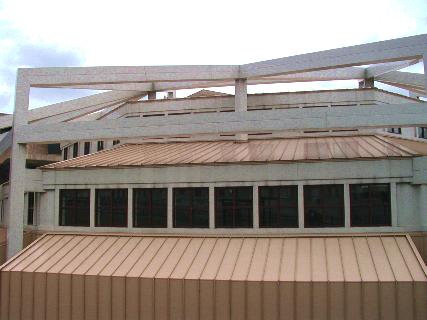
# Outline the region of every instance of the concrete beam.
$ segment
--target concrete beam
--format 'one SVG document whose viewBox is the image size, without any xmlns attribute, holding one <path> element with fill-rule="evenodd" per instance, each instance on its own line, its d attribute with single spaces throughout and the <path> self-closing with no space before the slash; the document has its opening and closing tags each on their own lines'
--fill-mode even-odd
<svg viewBox="0 0 427 320">
<path fill-rule="evenodd" d="M 425 90 L 425 82 L 424 75 L 422 74 L 413 73 L 405 72 L 393 71 L 382 75 L 376 78 L 375 80 L 382 82 L 393 84 L 400 84 L 404 85 L 408 87 L 416 88 L 421 90 Z"/>
<path fill-rule="evenodd" d="M 102 93 L 54 104 L 30 110 L 29 115 L 29 122 L 33 122 L 39 120 L 75 111 L 82 111 L 87 108 L 96 107 L 100 107 L 101 109 L 106 105 L 113 103 L 118 103 L 129 100 L 135 97 L 141 96 L 145 93 L 137 91 L 112 91 L 108 92 Z"/>
<path fill-rule="evenodd" d="M 70 86 L 75 85 L 107 83 L 109 84 L 124 83 L 145 83 L 171 81 L 191 81 L 202 80 L 206 81 L 223 80 L 229 80 L 238 78 L 239 70 L 239 66 L 228 65 L 217 66 L 204 65 L 200 66 L 151 66 L 129 67 L 89 67 L 67 68 L 45 68 L 23 69 L 29 79 L 32 86 L 42 87 L 52 85 Z"/>
<path fill-rule="evenodd" d="M 16 137 L 18 143 L 48 143 L 78 140 L 91 140 L 102 139 L 171 136 L 182 134 L 207 134 L 256 132 L 260 130 L 268 131 L 335 130 L 361 128 L 407 127 L 427 126 L 427 103 L 403 103 L 405 104 L 367 106 L 343 107 L 303 109 L 291 109 L 260 111 L 222 113 L 202 114 L 148 118 L 122 119 L 86 122 L 80 122 L 53 124 L 48 126 L 33 124 L 21 127 Z"/>
<path fill-rule="evenodd" d="M 401 69 L 415 64 L 419 62 L 421 60 L 419 59 L 413 59 L 415 60 L 393 62 L 381 64 L 371 66 L 366 69 L 366 78 L 374 78 L 392 71 L 400 70 Z"/>
<path fill-rule="evenodd" d="M 307 71 L 311 71 L 343 67 L 371 64 L 416 59 L 420 59 L 427 48 L 427 35 L 420 35 L 415 36 L 378 42 L 312 53 L 248 64 L 240 66 L 240 78 L 250 78 L 263 77 Z"/>
</svg>

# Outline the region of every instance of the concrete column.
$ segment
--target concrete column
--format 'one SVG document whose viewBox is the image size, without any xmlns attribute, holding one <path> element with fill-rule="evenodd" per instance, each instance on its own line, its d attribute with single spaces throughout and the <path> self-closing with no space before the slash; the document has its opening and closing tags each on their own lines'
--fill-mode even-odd
<svg viewBox="0 0 427 320">
<path fill-rule="evenodd" d="M 359 82 L 359 88 L 374 88 L 374 78 L 367 78 Z"/>
<path fill-rule="evenodd" d="M 253 228 L 255 229 L 259 229 L 259 196 L 258 189 L 259 189 L 258 185 L 254 185 L 253 188 Z"/>
<path fill-rule="evenodd" d="M 94 187 L 93 186 L 90 190 L 90 227 L 93 228 L 95 227 L 95 221 L 96 217 L 95 208 L 95 202 L 96 192 Z"/>
<path fill-rule="evenodd" d="M 17 143 L 13 138 L 12 146 L 9 184 L 10 182 L 9 205 L 9 213 L 7 239 L 7 257 L 10 258 L 23 249 L 23 233 L 24 211 L 25 170 L 26 160 L 26 145 Z M 15 137 L 21 126 L 29 124 L 27 118 L 29 102 L 30 86 L 22 70 L 18 70 L 15 97 L 15 106 L 12 131 L 13 137 Z"/>
<path fill-rule="evenodd" d="M 304 228 L 304 186 L 302 183 L 299 183 L 298 186 L 298 212 L 299 228 L 302 229 Z"/>
<path fill-rule="evenodd" d="M 172 187 L 168 187 L 167 194 L 167 228 L 172 229 L 173 227 L 173 189 Z"/>
<path fill-rule="evenodd" d="M 210 229 L 214 229 L 215 227 L 215 194 L 214 190 L 215 190 L 214 186 L 209 186 L 209 227 Z"/>
<path fill-rule="evenodd" d="M 132 228 L 133 226 L 133 188 L 128 188 L 128 207 L 127 218 L 128 222 L 127 224 L 128 228 Z"/>
<path fill-rule="evenodd" d="M 245 79 L 236 79 L 235 82 L 235 112 L 246 112 L 247 110 L 247 80 Z M 242 141 L 248 140 L 248 135 L 246 134 L 237 134 L 236 136 L 237 140 L 244 140 Z"/>
<path fill-rule="evenodd" d="M 156 98 L 156 91 L 152 91 L 148 92 L 148 100 L 155 100 Z"/>
<path fill-rule="evenodd" d="M 397 187 L 396 182 L 392 182 L 391 184 L 390 182 L 390 192 L 391 212 L 391 219 L 392 227 L 396 227 L 398 224 L 397 205 Z"/>
<path fill-rule="evenodd" d="M 175 99 L 176 97 L 176 91 L 168 91 L 167 94 L 167 99 Z"/>
<path fill-rule="evenodd" d="M 345 183 L 344 186 L 344 215 L 345 215 L 344 219 L 344 223 L 346 228 L 350 228 L 351 224 L 350 207 L 350 187 L 348 183 Z"/>
<path fill-rule="evenodd" d="M 424 72 L 425 84 L 426 96 L 427 94 L 427 51 L 426 53 L 424 53 L 423 58 Z"/>
</svg>

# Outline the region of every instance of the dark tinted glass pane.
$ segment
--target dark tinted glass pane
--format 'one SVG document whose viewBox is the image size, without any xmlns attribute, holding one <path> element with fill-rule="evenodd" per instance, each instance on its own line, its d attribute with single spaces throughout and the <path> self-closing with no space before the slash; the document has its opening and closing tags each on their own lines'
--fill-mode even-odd
<svg viewBox="0 0 427 320">
<path fill-rule="evenodd" d="M 350 195 L 351 217 L 351 226 L 356 227 L 379 226 L 391 226 L 390 188 L 389 184 L 359 184 L 357 185 L 350 185 Z"/>
<path fill-rule="evenodd" d="M 297 186 L 269 186 L 267 187 L 259 187 L 259 205 L 260 227 L 282 228 L 287 227 L 298 227 L 298 191 Z"/>
<path fill-rule="evenodd" d="M 304 186 L 304 200 L 305 222 L 305 227 L 340 227 L 344 226 L 344 204 L 343 185 L 314 185 L 312 186 Z"/>
<path fill-rule="evenodd" d="M 216 227 L 221 228 L 245 228 L 252 227 L 253 221 L 252 223 L 253 210 L 252 203 L 253 191 L 253 187 L 222 187 L 220 188 L 215 188 L 215 213 Z"/>
<path fill-rule="evenodd" d="M 60 226 L 90 226 L 90 190 L 86 189 L 71 189 L 69 190 L 60 190 Z"/>
<path fill-rule="evenodd" d="M 77 157 L 78 155 L 78 143 L 74 143 L 73 146 L 73 157 Z"/>
<path fill-rule="evenodd" d="M 127 227 L 127 189 L 97 189 L 96 192 L 96 226 L 103 227 Z"/>
<path fill-rule="evenodd" d="M 61 153 L 60 144 L 48 144 L 48 154 L 53 154 L 60 155 Z"/>
<path fill-rule="evenodd" d="M 63 149 L 63 160 L 67 160 L 68 158 L 68 147 L 67 147 Z"/>
<path fill-rule="evenodd" d="M 29 225 L 33 225 L 34 221 L 34 213 L 35 199 L 35 195 L 33 192 L 29 192 L 31 193 L 28 193 L 28 205 L 27 220 L 27 224 Z"/>
<path fill-rule="evenodd" d="M 173 208 L 174 210 L 174 227 L 181 228 L 179 227 L 192 228 L 205 228 L 209 227 L 209 188 L 175 188 L 173 192 L 174 204 Z"/>
<path fill-rule="evenodd" d="M 133 209 L 134 213 L 134 227 L 151 227 L 149 228 L 167 227 L 167 188 L 159 188 L 157 189 L 134 189 L 133 194 L 134 204 Z"/>
<path fill-rule="evenodd" d="M 90 142 L 85 142 L 84 145 L 84 155 L 86 155 L 90 153 Z"/>
</svg>

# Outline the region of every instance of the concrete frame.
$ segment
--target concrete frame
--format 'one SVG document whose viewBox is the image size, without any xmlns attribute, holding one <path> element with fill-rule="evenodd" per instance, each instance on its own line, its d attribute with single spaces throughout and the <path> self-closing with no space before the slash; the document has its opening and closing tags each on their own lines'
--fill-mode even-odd
<svg viewBox="0 0 427 320">
<path fill-rule="evenodd" d="M 305 114 L 295 114 L 296 118 L 289 120 L 286 125 L 280 125 L 291 113 L 285 110 L 279 112 L 273 111 L 275 119 L 261 111 L 247 113 L 246 85 L 263 81 L 268 83 L 291 82 L 299 81 L 291 75 L 314 73 L 314 77 L 305 77 L 306 81 L 313 81 L 324 72 L 332 78 L 331 69 L 347 68 L 341 76 L 365 78 L 369 71 L 349 68 L 353 66 L 423 59 L 425 72 L 423 87 L 427 91 L 427 34 L 348 47 L 241 65 L 217 66 L 106 67 L 70 68 L 49 68 L 19 69 L 17 74 L 15 107 L 12 132 L 13 136 L 11 162 L 8 237 L 8 254 L 9 258 L 22 249 L 23 239 L 22 235 L 23 223 L 25 180 L 26 143 L 35 142 L 39 143 L 58 142 L 103 137 L 116 137 L 125 138 L 139 136 L 151 136 L 184 133 L 227 132 L 232 131 L 244 133 L 266 127 L 273 130 L 282 129 L 302 129 L 362 127 L 373 127 L 393 125 L 406 126 L 427 124 L 427 112 L 421 109 L 426 105 L 389 106 L 388 114 L 382 106 L 371 107 L 370 113 L 360 114 L 358 110 L 336 110 L 321 114 L 319 119 L 305 119 Z M 193 115 L 186 120 L 170 118 L 171 122 L 160 122 L 156 119 L 151 123 L 133 119 L 81 123 L 51 124 L 54 130 L 47 130 L 49 126 L 32 124 L 31 114 L 38 113 L 43 114 L 47 109 L 41 108 L 35 112 L 28 110 L 30 87 L 108 88 L 119 91 L 128 86 L 125 97 L 112 99 L 99 103 L 94 96 L 86 98 L 86 105 L 78 107 L 75 102 L 53 106 L 49 109 L 58 109 L 52 113 L 47 112 L 51 120 L 61 122 L 71 120 L 111 105 L 131 99 L 144 94 L 149 91 L 159 91 L 164 85 L 169 90 L 179 89 L 179 85 L 189 88 L 211 87 L 232 81 L 236 83 L 235 115 L 216 115 L 211 119 Z M 373 113 L 380 112 L 379 119 L 371 120 Z M 211 120 L 207 131 L 205 120 Z M 393 63 L 391 70 L 399 68 Z M 157 126 L 158 130 L 151 130 L 153 125 Z M 232 125 L 234 120 L 241 124 Z M 39 118 L 46 118 L 45 114 Z M 113 96 L 117 93 L 112 91 Z"/>
</svg>

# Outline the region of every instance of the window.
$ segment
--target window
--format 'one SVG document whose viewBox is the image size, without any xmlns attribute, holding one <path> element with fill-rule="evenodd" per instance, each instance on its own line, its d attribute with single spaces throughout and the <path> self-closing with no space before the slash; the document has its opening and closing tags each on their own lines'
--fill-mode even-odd
<svg viewBox="0 0 427 320">
<path fill-rule="evenodd" d="M 259 188 L 259 221 L 260 227 L 267 228 L 294 228 L 298 227 L 298 186 L 264 186 Z"/>
<path fill-rule="evenodd" d="M 64 189 L 60 190 L 59 211 L 59 222 L 60 226 L 90 226 L 90 190 L 86 189 Z"/>
<path fill-rule="evenodd" d="M 113 145 L 116 145 L 120 143 L 120 140 L 113 140 Z"/>
<path fill-rule="evenodd" d="M 63 160 L 67 160 L 68 158 L 68 147 L 67 147 L 63 149 Z"/>
<path fill-rule="evenodd" d="M 344 227 L 344 208 L 343 185 L 308 185 L 304 187 L 304 195 L 305 227 Z"/>
<path fill-rule="evenodd" d="M 96 227 L 127 227 L 127 204 L 128 198 L 127 189 L 96 189 L 96 201 L 95 205 L 96 217 Z"/>
<path fill-rule="evenodd" d="M 97 151 L 100 151 L 104 149 L 104 145 L 103 141 L 98 141 L 97 144 Z"/>
<path fill-rule="evenodd" d="M 252 187 L 220 187 L 215 189 L 215 219 L 217 228 L 249 228 L 253 226 L 253 191 Z"/>
<path fill-rule="evenodd" d="M 34 220 L 35 202 L 35 193 L 33 192 L 29 192 L 28 195 L 28 201 L 27 220 L 27 225 L 32 225 L 34 224 Z"/>
<path fill-rule="evenodd" d="M 402 132 L 402 129 L 400 128 L 387 128 L 386 131 L 390 133 L 399 134 L 403 133 Z"/>
<path fill-rule="evenodd" d="M 427 127 L 419 127 L 418 129 L 417 127 L 418 133 L 418 137 L 421 138 L 427 139 Z"/>
<path fill-rule="evenodd" d="M 60 155 L 61 153 L 60 144 L 48 144 L 47 146 L 48 150 L 48 154 Z"/>
<path fill-rule="evenodd" d="M 150 189 L 133 189 L 133 227 L 158 228 L 167 228 L 167 188 L 158 188 Z"/>
<path fill-rule="evenodd" d="M 85 142 L 84 145 L 84 155 L 86 155 L 90 153 L 90 142 Z"/>
<path fill-rule="evenodd" d="M 174 221 L 174 227 L 179 228 L 209 228 L 209 188 L 175 188 L 173 191 L 173 199 Z"/>
<path fill-rule="evenodd" d="M 389 184 L 357 184 L 353 185 L 350 185 L 350 197 L 351 219 L 351 226 L 354 227 L 383 226 L 391 226 L 391 215 L 390 192 L 390 188 Z"/>
<path fill-rule="evenodd" d="M 78 144 L 77 142 L 73 144 L 73 158 L 77 157 L 78 155 Z"/>
</svg>

